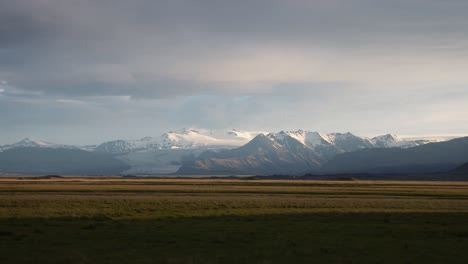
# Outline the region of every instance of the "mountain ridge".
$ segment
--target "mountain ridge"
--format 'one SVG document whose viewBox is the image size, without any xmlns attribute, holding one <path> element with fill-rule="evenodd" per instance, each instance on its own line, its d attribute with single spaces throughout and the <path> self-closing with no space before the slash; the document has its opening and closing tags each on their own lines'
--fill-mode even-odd
<svg viewBox="0 0 468 264">
<path fill-rule="evenodd" d="M 343 133 L 334 133 L 324 134 L 319 132 L 303 130 L 272 132 L 261 132 L 245 131 L 236 129 L 219 131 L 188 129 L 185 128 L 179 131 L 171 131 L 163 134 L 157 137 L 146 137 L 134 140 L 127 140 L 121 139 L 106 141 L 97 145 L 77 146 L 73 145 L 57 144 L 30 138 L 26 138 L 18 142 L 4 145 L 0 145 L 0 151 L 13 148 L 22 147 L 66 148 L 75 148 L 90 151 L 107 152 L 116 154 L 134 151 L 141 151 L 158 149 L 187 148 L 229 148 L 239 147 L 246 144 L 252 139 L 259 134 L 270 135 L 276 135 L 285 134 L 291 136 L 305 145 L 312 148 L 317 147 L 336 146 L 347 151 L 353 151 L 360 148 L 375 147 L 401 147 L 405 148 L 441 141 L 435 138 L 428 139 L 420 138 L 422 139 L 414 138 L 409 140 L 403 139 L 393 134 L 381 135 L 371 138 L 357 136 L 349 132 Z M 353 146 L 348 145 L 350 140 L 355 141 Z"/>
<path fill-rule="evenodd" d="M 468 137 L 463 137 L 443 142 L 436 142 L 405 149 L 399 148 L 370 148 L 338 155 L 326 163 L 322 168 L 322 173 L 418 173 L 444 171 L 448 171 L 460 165 L 468 159 Z"/>
<path fill-rule="evenodd" d="M 198 129 L 184 129 L 177 131 L 170 131 L 158 137 L 146 137 L 135 140 L 120 140 L 108 141 L 96 146 L 76 146 L 56 144 L 28 138 L 13 144 L 0 146 L 0 152 L 21 147 L 30 147 L 58 149 L 77 149 L 104 154 L 108 154 L 127 164 L 131 167 L 121 173 L 128 174 L 167 174 L 179 172 L 188 173 L 187 165 L 191 160 L 199 163 L 192 168 L 205 167 L 202 171 L 207 172 L 209 167 L 217 167 L 219 171 L 229 171 L 233 173 L 240 171 L 245 174 L 248 169 L 254 172 L 282 173 L 308 171 L 317 169 L 338 155 L 365 149 L 382 148 L 410 148 L 429 143 L 435 139 L 427 140 L 421 139 L 405 140 L 393 134 L 382 135 L 371 138 L 357 136 L 349 132 L 343 133 L 332 133 L 326 134 L 318 132 L 302 130 L 271 132 L 254 132 L 235 129 L 214 131 Z M 270 148 L 269 152 L 260 152 L 256 149 L 246 150 L 245 146 L 259 136 L 264 143 L 263 148 Z M 233 156 L 237 148 L 241 148 L 242 155 Z M 274 160 L 283 167 L 275 166 L 271 163 Z M 265 143 L 273 142 L 273 148 Z M 254 168 L 252 164 L 257 164 L 258 168 Z"/>
</svg>

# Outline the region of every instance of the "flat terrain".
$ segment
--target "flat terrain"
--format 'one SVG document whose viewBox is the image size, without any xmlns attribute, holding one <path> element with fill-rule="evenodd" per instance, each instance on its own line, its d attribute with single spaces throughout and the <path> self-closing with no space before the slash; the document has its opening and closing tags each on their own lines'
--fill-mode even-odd
<svg viewBox="0 0 468 264">
<path fill-rule="evenodd" d="M 458 182 L 324 181 L 232 180 L 197 179 L 189 180 L 166 179 L 80 178 L 22 179 L 0 178 L 0 263 L 468 263 L 468 183 Z"/>
</svg>

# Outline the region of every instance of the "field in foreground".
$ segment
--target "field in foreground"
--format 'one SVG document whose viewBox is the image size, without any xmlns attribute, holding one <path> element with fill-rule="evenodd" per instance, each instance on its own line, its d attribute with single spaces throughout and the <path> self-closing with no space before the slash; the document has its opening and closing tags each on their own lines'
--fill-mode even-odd
<svg viewBox="0 0 468 264">
<path fill-rule="evenodd" d="M 102 179 L 69 178 L 65 179 L 0 179 L 0 263 L 444 263 L 468 263 L 468 183 L 454 182 L 291 181 L 243 180 L 208 180 Z"/>
</svg>

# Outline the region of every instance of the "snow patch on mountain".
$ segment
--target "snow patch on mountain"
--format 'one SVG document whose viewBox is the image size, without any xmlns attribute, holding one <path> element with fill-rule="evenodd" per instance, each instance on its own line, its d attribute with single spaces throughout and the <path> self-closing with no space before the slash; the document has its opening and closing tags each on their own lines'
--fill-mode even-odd
<svg viewBox="0 0 468 264">
<path fill-rule="evenodd" d="M 326 134 L 322 134 L 318 132 L 314 132 L 302 130 L 298 130 L 296 131 L 290 131 L 286 132 L 287 134 L 297 140 L 303 144 L 307 146 L 312 147 L 323 145 L 327 145 L 332 144 L 329 138 Z"/>
<path fill-rule="evenodd" d="M 57 148 L 55 149 L 62 148 L 66 148 L 71 149 L 76 148 L 78 147 L 73 146 L 58 144 L 38 140 L 30 138 L 26 138 L 18 142 L 8 145 L 0 146 L 0 152 L 3 151 L 11 149 L 27 147 L 46 148 Z"/>
<path fill-rule="evenodd" d="M 264 135 L 268 134 L 268 132 L 264 132 L 246 131 L 235 129 L 233 129 L 231 130 L 226 131 L 226 135 L 227 135 L 232 138 L 232 137 L 237 138 L 240 140 L 250 141 L 251 140 L 255 137 L 260 134 L 264 134 Z"/>
<path fill-rule="evenodd" d="M 386 148 L 409 148 L 419 146 L 430 143 L 441 142 L 447 141 L 454 138 L 446 137 L 438 137 L 416 138 L 402 138 L 394 134 L 383 135 L 377 136 L 371 139 L 371 140 L 375 147 Z"/>
<path fill-rule="evenodd" d="M 189 128 L 186 128 L 178 131 L 171 131 L 158 137 L 147 137 L 137 140 L 118 140 L 106 142 L 98 146 L 95 151 L 113 153 L 121 153 L 139 151 L 146 151 L 168 149 L 186 149 L 203 148 L 207 149 L 226 148 L 232 148 L 241 146 L 247 143 L 261 132 L 250 132 L 238 130 L 218 131 L 193 129 Z"/>
<path fill-rule="evenodd" d="M 323 147 L 327 147 L 334 146 L 345 151 L 352 151 L 364 148 L 373 147 L 373 145 L 368 138 L 360 137 L 356 136 L 351 133 L 339 133 L 323 134 L 318 132 L 314 132 L 302 130 L 298 130 L 296 131 L 282 131 L 278 133 L 272 133 L 268 134 L 269 138 L 280 141 L 284 139 L 285 136 L 289 136 L 293 138 L 309 148 L 318 149 L 323 149 Z"/>
<path fill-rule="evenodd" d="M 385 134 L 387 135 L 383 135 L 377 136 L 371 139 L 371 142 L 377 147 L 387 148 L 394 147 L 401 147 L 409 143 L 401 138 L 394 134 Z"/>
</svg>

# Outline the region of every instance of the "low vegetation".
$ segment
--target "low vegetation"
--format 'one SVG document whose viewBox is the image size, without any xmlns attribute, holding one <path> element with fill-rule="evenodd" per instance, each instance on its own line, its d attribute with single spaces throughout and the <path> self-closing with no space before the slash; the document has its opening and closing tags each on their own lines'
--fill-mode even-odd
<svg viewBox="0 0 468 264">
<path fill-rule="evenodd" d="M 286 181 L 264 180 L 200 180 L 107 178 L 99 179 L 45 177 L 47 178 L 0 179 L 0 263 L 387 263 L 467 263 L 468 256 L 468 183 L 456 182 L 388 182 L 356 181 Z"/>
</svg>

